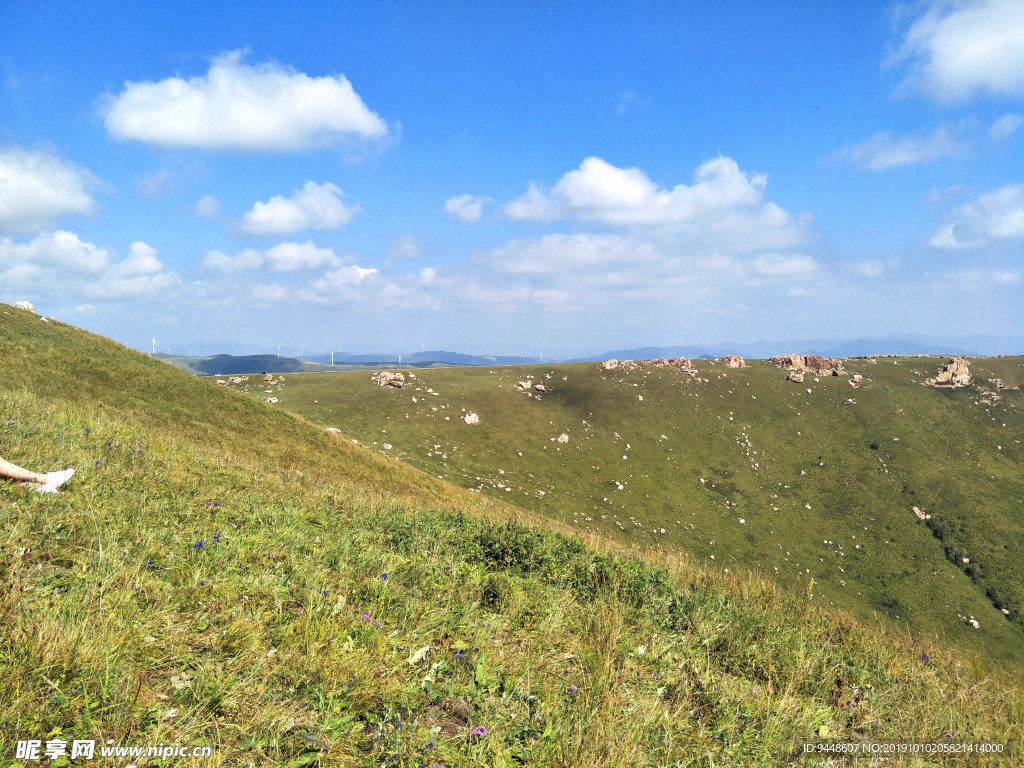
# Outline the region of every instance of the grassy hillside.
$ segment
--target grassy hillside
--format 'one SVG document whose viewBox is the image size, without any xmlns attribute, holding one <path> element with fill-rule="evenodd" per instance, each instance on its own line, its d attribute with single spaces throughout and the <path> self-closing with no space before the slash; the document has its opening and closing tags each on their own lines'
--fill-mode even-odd
<svg viewBox="0 0 1024 768">
<path fill-rule="evenodd" d="M 992 742 L 1019 753 L 1024 707 L 1019 681 L 1004 677 L 976 655 L 956 653 L 880 624 L 861 624 L 803 595 L 784 597 L 764 578 L 709 570 L 670 553 L 642 556 L 631 546 L 587 534 L 568 536 L 538 524 L 539 517 L 447 484 L 264 404 L 75 329 L 0 305 L 0 456 L 40 470 L 74 465 L 79 472 L 63 493 L 50 497 L 0 483 L 0 562 L 5 584 L 0 606 L 0 763 L 38 765 L 13 759 L 16 739 L 91 738 L 102 744 L 214 746 L 208 765 L 589 766 L 813 764 L 799 755 L 803 741 Z M 98 758 L 94 764 L 127 765 L 127 758 Z M 945 757 L 905 764 L 953 764 Z"/>
<path fill-rule="evenodd" d="M 599 533 L 622 541 L 685 551 L 710 566 L 754 569 L 799 595 L 813 582 L 814 599 L 870 619 L 878 613 L 928 637 L 939 631 L 951 642 L 1015 664 L 1024 660 L 1024 451 L 1024 416 L 1020 391 L 1002 390 L 994 400 L 992 377 L 1014 387 L 1024 380 L 1021 358 L 975 359 L 971 364 L 978 386 L 946 391 L 920 385 L 944 360 L 932 358 L 850 360 L 850 372 L 863 375 L 863 385 L 853 389 L 849 377 L 808 377 L 803 385 L 785 381 L 786 374 L 764 360 L 738 370 L 698 360 L 696 379 L 676 369 L 642 366 L 633 372 L 605 371 L 597 364 L 422 371 L 402 389 L 378 388 L 366 373 L 292 376 L 274 394 L 280 406 L 324 425 L 337 426 L 360 441 L 492 499 L 508 500 L 576 530 Z M 528 378 L 548 391 L 516 392 L 514 384 Z M 476 412 L 482 423 L 467 426 L 464 415 Z M 933 518 L 925 523 L 912 511 L 915 506 Z"/>
</svg>

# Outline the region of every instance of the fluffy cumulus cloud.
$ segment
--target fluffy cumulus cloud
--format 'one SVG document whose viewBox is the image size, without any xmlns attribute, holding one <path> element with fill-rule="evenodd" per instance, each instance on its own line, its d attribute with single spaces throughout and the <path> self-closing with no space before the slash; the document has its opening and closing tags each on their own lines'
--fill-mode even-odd
<svg viewBox="0 0 1024 768">
<path fill-rule="evenodd" d="M 342 201 L 343 191 L 332 183 L 318 184 L 308 180 L 301 190 L 296 190 L 292 197 L 274 196 L 266 202 L 256 202 L 253 208 L 244 215 L 241 225 L 243 233 L 258 235 L 275 235 L 290 234 L 307 229 L 330 230 L 346 226 L 361 210 L 360 205 L 346 206 Z"/>
<path fill-rule="evenodd" d="M 140 241 L 130 244 L 128 255 L 123 261 L 115 261 L 108 250 L 82 240 L 73 233 L 60 230 L 41 234 L 27 243 L 17 243 L 8 238 L 0 239 L 0 284 L 7 286 L 29 287 L 45 285 L 59 293 L 104 297 L 134 297 L 152 295 L 181 284 L 178 274 L 164 272 L 155 249 Z"/>
<path fill-rule="evenodd" d="M 275 272 L 290 272 L 340 266 L 343 262 L 331 249 L 318 247 L 313 243 L 309 241 L 304 243 L 284 242 L 265 250 L 246 249 L 233 257 L 219 251 L 212 251 L 207 254 L 204 261 L 206 268 L 222 272 L 237 272 L 264 269 Z"/>
<path fill-rule="evenodd" d="M 88 286 L 86 292 L 90 295 L 102 297 L 130 297 L 153 296 L 178 285 L 181 279 L 174 273 L 163 273 L 163 264 L 157 257 L 157 251 L 146 243 L 138 241 L 130 244 L 128 257 L 122 261 L 111 265 L 102 279 Z"/>
<path fill-rule="evenodd" d="M 884 170 L 917 163 L 928 162 L 944 157 L 958 157 L 964 154 L 968 148 L 958 137 L 956 132 L 946 127 L 940 127 L 930 134 L 895 136 L 889 131 L 880 132 L 863 142 L 845 147 L 837 151 L 832 157 L 833 162 L 848 162 L 858 168 L 870 170 Z"/>
<path fill-rule="evenodd" d="M 389 133 L 386 123 L 368 108 L 344 75 L 313 77 L 275 63 L 247 65 L 240 50 L 214 58 L 206 75 L 187 79 L 172 77 L 156 82 L 127 82 L 120 94 L 102 99 L 101 112 L 108 133 L 116 138 L 137 140 L 162 146 L 225 150 L 291 152 L 327 147 L 341 142 L 382 140 Z"/>
<path fill-rule="evenodd" d="M 979 196 L 974 200 L 953 210 L 948 216 L 948 220 L 935 234 L 928 243 L 933 247 L 943 249 L 961 249 L 982 247 L 994 241 L 1024 240 L 1024 184 L 1011 183 L 993 191 Z"/>
<path fill-rule="evenodd" d="M 743 172 L 732 158 L 720 157 L 707 161 L 696 169 L 692 185 L 681 184 L 669 189 L 659 188 L 641 169 L 616 167 L 597 157 L 589 157 L 576 169 L 567 173 L 548 189 L 531 182 L 526 194 L 504 206 L 504 214 L 511 219 L 543 221 L 571 219 L 609 226 L 636 228 L 660 228 L 712 247 L 736 250 L 786 247 L 800 243 L 807 237 L 807 219 L 790 214 L 780 207 L 764 199 L 767 177 Z"/>
<path fill-rule="evenodd" d="M 890 62 L 905 64 L 909 69 L 901 88 L 917 91 L 942 103 L 963 102 L 977 96 L 1024 96 L 1024 4 L 1018 0 L 931 0 L 915 7 L 924 11 L 913 20 Z"/>
<path fill-rule="evenodd" d="M 91 213 L 95 203 L 88 190 L 96 182 L 90 173 L 46 150 L 31 151 L 17 146 L 0 147 L 0 232 L 28 232 L 37 231 L 71 215 Z"/>
<path fill-rule="evenodd" d="M 479 221 L 483 214 L 483 207 L 491 198 L 475 196 L 466 194 L 446 199 L 444 206 L 444 210 L 452 219 L 467 222 Z"/>
</svg>

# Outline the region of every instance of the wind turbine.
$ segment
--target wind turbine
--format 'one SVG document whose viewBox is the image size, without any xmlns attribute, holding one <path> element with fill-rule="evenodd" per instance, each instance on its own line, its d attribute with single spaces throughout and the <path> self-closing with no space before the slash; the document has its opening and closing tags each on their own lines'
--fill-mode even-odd
<svg viewBox="0 0 1024 768">
<path fill-rule="evenodd" d="M 157 343 L 155 339 L 152 339 L 152 351 L 151 356 L 155 355 L 156 351 Z"/>
</svg>

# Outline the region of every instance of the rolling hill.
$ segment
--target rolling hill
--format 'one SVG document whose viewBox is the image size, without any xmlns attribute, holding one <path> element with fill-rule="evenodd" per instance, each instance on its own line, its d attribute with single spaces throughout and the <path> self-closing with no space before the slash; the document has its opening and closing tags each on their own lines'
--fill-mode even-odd
<svg viewBox="0 0 1024 768">
<path fill-rule="evenodd" d="M 1020 358 L 973 358 L 974 385 L 954 390 L 922 386 L 943 358 L 870 358 L 847 361 L 848 375 L 811 377 L 796 385 L 767 360 L 736 370 L 711 361 L 696 361 L 697 377 L 670 366 L 607 370 L 596 364 L 420 371 L 401 389 L 376 387 L 367 373 L 293 376 L 274 394 L 283 408 L 342 431 L 399 459 L 492 499 L 506 500 L 580 532 L 594 532 L 626 542 L 684 551 L 711 567 L 752 569 L 801 594 L 813 580 L 815 598 L 870 620 L 877 612 L 916 631 L 943 633 L 950 641 L 1006 661 L 1024 660 L 1024 476 L 1024 420 L 1020 390 L 996 389 L 990 378 L 1013 388 L 1024 378 Z M 464 415 L 478 413 L 480 425 L 466 425 Z M 529 380 L 527 391 L 516 391 L 515 383 Z"/>
<path fill-rule="evenodd" d="M 16 740 L 94 739 L 98 765 L 127 764 L 128 756 L 100 756 L 101 750 L 175 744 L 213 748 L 204 765 L 290 766 L 739 765 L 813 764 L 804 743 L 971 743 L 1003 752 L 972 757 L 981 766 L 1019 758 L 1024 708 L 1020 681 L 974 647 L 905 632 L 889 622 L 862 622 L 832 608 L 814 591 L 782 593 L 766 575 L 698 563 L 648 529 L 633 539 L 528 506 L 553 496 L 569 507 L 573 485 L 540 497 L 511 459 L 521 450 L 574 451 L 574 443 L 550 443 L 558 395 L 537 400 L 505 389 L 512 375 L 476 371 L 498 393 L 480 418 L 516 487 L 480 495 L 433 475 L 458 476 L 451 446 L 438 442 L 442 457 L 423 456 L 428 473 L 384 455 L 383 439 L 401 445 L 396 424 L 379 424 L 361 439 L 359 419 L 406 420 L 396 406 L 413 392 L 373 389 L 365 374 L 317 374 L 352 407 L 320 406 L 347 436 L 332 435 L 315 423 L 61 323 L 0 305 L 0 456 L 39 470 L 73 465 L 78 473 L 59 495 L 37 494 L 0 482 L 0 568 L 5 576 L 0 612 L 0 754 L 3 765 L 38 765 L 15 756 Z M 435 392 L 417 417 L 438 434 L 457 388 L 480 386 L 459 370 L 417 372 Z M 708 474 L 719 490 L 698 501 L 708 516 L 756 496 L 756 482 Z M 578 375 L 621 407 L 637 395 L 633 383 L 580 370 Z M 281 401 L 303 402 L 302 374 L 275 378 Z M 514 446 L 501 445 L 499 404 L 520 423 Z M 566 418 L 594 405 L 582 389 L 560 400 Z M 943 752 L 906 759 L 906 765 L 958 764 Z M 658 450 L 623 432 L 624 453 Z M 711 443 L 735 445 L 732 432 L 708 429 Z M 596 411 L 594 441 L 613 439 Z M 709 387 L 694 393 L 708 400 L 727 391 Z M 652 474 L 639 453 L 632 474 Z M 663 396 L 685 391 L 665 377 Z M 642 402 L 656 401 L 653 373 Z M 625 494 L 630 460 L 619 459 Z M 687 472 L 679 442 L 670 455 Z M 157 765 L 158 758 L 134 757 L 132 764 Z"/>
</svg>

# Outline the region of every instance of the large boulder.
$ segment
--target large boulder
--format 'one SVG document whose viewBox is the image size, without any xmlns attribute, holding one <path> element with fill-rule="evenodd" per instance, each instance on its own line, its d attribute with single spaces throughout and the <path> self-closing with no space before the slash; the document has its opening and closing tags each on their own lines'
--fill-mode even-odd
<svg viewBox="0 0 1024 768">
<path fill-rule="evenodd" d="M 36 307 L 35 309 L 34 305 L 27 301 L 19 301 L 12 305 L 16 308 L 24 310 L 29 312 L 33 314 L 37 314 Z"/>
<path fill-rule="evenodd" d="M 722 362 L 729 368 L 746 368 L 747 366 L 743 358 L 737 355 L 726 355 L 721 358 Z"/>
<path fill-rule="evenodd" d="M 942 385 L 948 385 L 952 387 L 968 386 L 971 382 L 968 361 L 962 357 L 952 357 L 948 363 L 940 366 L 937 376 L 933 379 L 926 379 L 924 383 L 931 386 Z"/>
<path fill-rule="evenodd" d="M 389 371 L 379 371 L 370 378 L 381 387 L 403 388 L 405 379 L 403 374 Z"/>
</svg>

